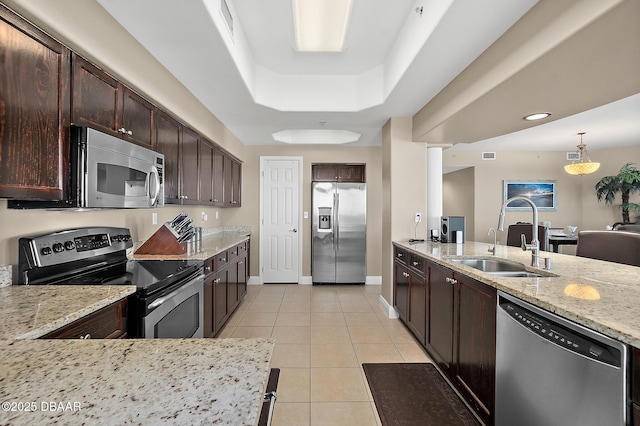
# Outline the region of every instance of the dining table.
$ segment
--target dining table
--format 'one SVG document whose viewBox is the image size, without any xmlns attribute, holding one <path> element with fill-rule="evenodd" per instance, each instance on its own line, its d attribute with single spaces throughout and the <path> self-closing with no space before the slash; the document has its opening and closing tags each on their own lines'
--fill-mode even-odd
<svg viewBox="0 0 640 426">
<path fill-rule="evenodd" d="M 553 252 L 558 253 L 559 251 L 559 246 L 564 245 L 578 245 L 578 235 L 562 235 L 558 234 L 556 235 L 549 235 L 549 244 L 552 246 Z"/>
</svg>

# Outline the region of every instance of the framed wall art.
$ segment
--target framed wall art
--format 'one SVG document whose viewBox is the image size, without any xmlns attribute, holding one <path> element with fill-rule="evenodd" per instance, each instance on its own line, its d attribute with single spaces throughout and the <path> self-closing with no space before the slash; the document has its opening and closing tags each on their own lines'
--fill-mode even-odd
<svg viewBox="0 0 640 426">
<path fill-rule="evenodd" d="M 503 202 L 510 198 L 517 196 L 528 198 L 535 204 L 539 211 L 553 211 L 557 210 L 556 184 L 556 180 L 504 180 L 503 197 Z M 525 201 L 517 200 L 512 202 L 507 206 L 507 210 L 514 211 L 522 211 L 531 210 L 531 207 Z"/>
</svg>

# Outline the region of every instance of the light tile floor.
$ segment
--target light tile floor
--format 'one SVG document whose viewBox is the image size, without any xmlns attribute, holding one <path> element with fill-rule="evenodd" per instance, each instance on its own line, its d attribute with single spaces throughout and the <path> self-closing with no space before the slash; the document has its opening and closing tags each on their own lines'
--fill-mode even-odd
<svg viewBox="0 0 640 426">
<path fill-rule="evenodd" d="M 219 337 L 272 337 L 276 342 L 270 366 L 281 369 L 277 392 L 278 396 L 273 421 L 274 426 L 290 425 L 301 426 L 307 425 L 356 426 L 381 425 L 361 365 L 373 362 L 431 362 L 425 352 L 399 320 L 387 318 L 379 306 L 380 286 L 373 285 L 361 286 L 268 284 L 259 286 L 249 286 L 245 299 L 223 329 Z"/>
</svg>

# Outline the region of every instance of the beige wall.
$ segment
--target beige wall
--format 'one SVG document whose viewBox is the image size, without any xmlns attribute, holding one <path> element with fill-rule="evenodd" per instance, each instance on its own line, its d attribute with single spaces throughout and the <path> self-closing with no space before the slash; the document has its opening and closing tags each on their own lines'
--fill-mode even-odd
<svg viewBox="0 0 640 426">
<path fill-rule="evenodd" d="M 448 173 L 443 175 L 442 189 L 443 201 L 443 216 L 465 216 L 466 220 L 466 238 L 470 240 L 475 240 L 475 193 L 474 182 L 475 178 L 474 174 L 475 170 L 472 166 L 455 172 Z"/>
<path fill-rule="evenodd" d="M 421 212 L 426 219 L 426 148 L 424 144 L 412 142 L 412 117 L 393 117 L 383 126 L 382 141 L 382 147 L 384 154 L 383 178 L 384 200 L 383 227 L 385 231 L 382 249 L 383 275 L 381 294 L 389 304 L 393 306 L 393 256 L 392 241 L 413 238 L 415 229 L 414 212 Z M 424 238 L 426 233 L 425 220 L 418 228 L 418 238 Z"/>
<path fill-rule="evenodd" d="M 258 275 L 260 257 L 260 156 L 299 156 L 303 158 L 303 201 L 302 199 L 303 211 L 311 212 L 311 164 L 325 162 L 366 163 L 367 199 L 367 276 L 382 276 L 380 261 L 381 257 L 382 219 L 382 188 L 381 147 L 292 146 L 245 146 L 245 161 L 243 167 L 243 205 L 241 209 L 227 209 L 222 212 L 224 222 L 229 225 L 235 224 L 252 226 L 251 267 L 252 275 Z M 303 253 L 302 276 L 311 276 L 311 219 L 303 219 Z"/>
<path fill-rule="evenodd" d="M 558 210 L 550 212 L 540 212 L 539 221 L 550 221 L 552 227 L 578 226 L 579 230 L 590 229 L 603 229 L 607 226 L 621 220 L 621 213 L 619 209 L 597 201 L 594 186 L 598 180 L 607 175 L 615 175 L 626 162 L 640 159 L 640 145 L 628 147 L 589 151 L 591 158 L 602 164 L 600 170 L 591 175 L 579 176 L 571 176 L 564 172 L 563 166 L 568 163 L 564 151 L 533 152 L 521 151 L 497 152 L 496 160 L 482 161 L 480 152 L 444 150 L 442 163 L 446 166 L 473 166 L 473 172 L 467 171 L 464 175 L 445 177 L 448 184 L 444 185 L 445 213 L 457 194 L 466 192 L 471 185 L 475 191 L 474 212 L 474 232 L 469 239 L 489 242 L 488 229 L 497 226 L 498 216 L 503 199 L 503 180 L 556 180 Z M 507 212 L 506 224 L 531 220 L 531 212 Z M 499 240 L 504 244 L 506 240 L 506 233 L 498 232 Z"/>
<path fill-rule="evenodd" d="M 223 225 L 222 216 L 216 221 L 214 212 L 222 210 L 209 207 L 168 206 L 164 208 L 156 209 L 115 210 L 77 211 L 18 210 L 7 209 L 7 200 L 0 200 L 0 261 L 0 265 L 17 265 L 18 257 L 18 240 L 21 236 L 83 226 L 113 226 L 130 228 L 134 241 L 144 241 L 149 237 L 165 222 L 170 220 L 182 211 L 186 211 L 193 220 L 195 226 L 212 227 Z M 155 211 L 158 216 L 158 225 L 152 225 L 152 215 Z M 202 221 L 202 212 L 206 212 L 208 216 L 208 221 Z"/>
</svg>

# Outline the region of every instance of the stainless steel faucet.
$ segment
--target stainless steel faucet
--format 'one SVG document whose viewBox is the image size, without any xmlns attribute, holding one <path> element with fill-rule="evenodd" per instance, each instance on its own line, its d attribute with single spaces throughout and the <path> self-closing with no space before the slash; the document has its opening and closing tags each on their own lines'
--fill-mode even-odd
<svg viewBox="0 0 640 426">
<path fill-rule="evenodd" d="M 490 235 L 493 230 L 494 238 L 494 240 L 493 247 L 490 246 L 488 250 L 490 252 L 494 255 L 495 255 L 496 251 L 497 241 L 497 232 L 495 228 L 489 228 L 488 235 Z"/>
<path fill-rule="evenodd" d="M 507 199 L 503 204 L 499 215 L 498 230 L 504 231 L 504 221 L 506 208 L 512 201 L 519 200 L 523 201 L 530 205 L 533 211 L 532 230 L 532 239 L 531 244 L 528 245 L 524 234 L 521 234 L 522 247 L 523 251 L 530 250 L 532 251 L 532 259 L 531 266 L 538 268 L 540 267 L 540 259 L 539 255 L 540 245 L 538 238 L 538 210 L 535 204 L 530 199 L 519 196 L 518 196 Z"/>
</svg>

